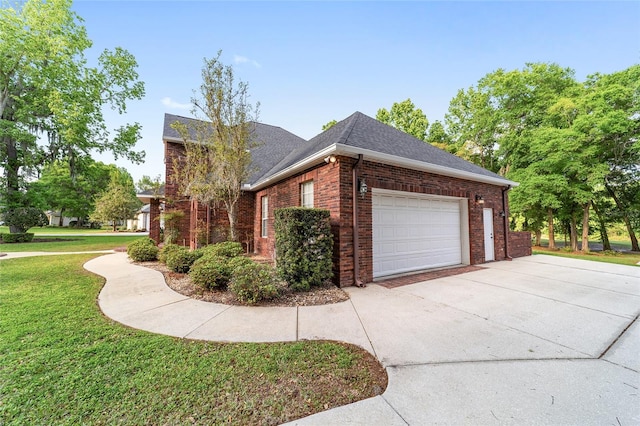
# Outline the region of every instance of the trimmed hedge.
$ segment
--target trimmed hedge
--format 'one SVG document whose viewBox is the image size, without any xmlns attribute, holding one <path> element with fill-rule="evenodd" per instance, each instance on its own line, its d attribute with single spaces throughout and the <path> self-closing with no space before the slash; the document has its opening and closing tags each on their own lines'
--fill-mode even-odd
<svg viewBox="0 0 640 426">
<path fill-rule="evenodd" d="M 236 269 L 229 285 L 229 289 L 241 303 L 254 304 L 262 300 L 270 300 L 279 297 L 277 271 L 269 265 L 252 262 Z"/>
<path fill-rule="evenodd" d="M 182 273 L 188 273 L 191 267 L 196 260 L 202 256 L 202 252 L 198 250 L 191 251 L 185 247 L 177 246 L 180 248 L 171 250 L 166 256 L 166 264 L 169 268 L 175 272 Z"/>
<path fill-rule="evenodd" d="M 189 275 L 192 279 L 193 283 L 205 289 L 224 288 L 226 287 L 231 277 L 232 269 L 226 257 L 203 256 L 194 262 L 189 271 Z"/>
<path fill-rule="evenodd" d="M 153 261 L 157 259 L 158 253 L 158 249 L 155 244 L 153 240 L 149 238 L 142 238 L 132 241 L 127 247 L 127 253 L 132 260 L 140 262 L 147 261 Z"/>
<path fill-rule="evenodd" d="M 173 252 L 181 250 L 181 246 L 174 244 L 166 244 L 159 250 L 158 257 L 158 261 L 164 264 L 166 264 L 168 255 Z"/>
<path fill-rule="evenodd" d="M 226 242 L 222 242 L 206 246 L 201 249 L 205 256 L 214 256 L 233 258 L 242 255 L 244 251 L 240 242 L 232 242 L 228 241 Z"/>
<path fill-rule="evenodd" d="M 328 210 L 292 207 L 275 210 L 275 242 L 278 274 L 288 285 L 292 289 L 296 291 L 307 291 L 312 286 L 320 286 L 333 277 L 332 266 L 333 240 L 330 224 L 330 214 Z"/>
<path fill-rule="evenodd" d="M 1 238 L 4 243 L 14 243 L 31 242 L 34 237 L 34 233 L 29 233 L 23 232 L 25 233 L 4 233 L 0 234 Z"/>
<path fill-rule="evenodd" d="M 214 256 L 209 254 L 205 254 L 193 263 L 189 272 L 190 277 L 195 284 L 205 289 L 226 288 L 230 280 L 236 269 L 255 263 L 251 259 L 241 256 L 231 258 L 220 256 Z"/>
</svg>

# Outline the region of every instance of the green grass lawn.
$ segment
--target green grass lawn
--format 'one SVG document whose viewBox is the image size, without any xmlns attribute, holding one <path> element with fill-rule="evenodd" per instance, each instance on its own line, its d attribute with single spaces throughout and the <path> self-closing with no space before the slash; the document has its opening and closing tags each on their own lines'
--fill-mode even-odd
<svg viewBox="0 0 640 426">
<path fill-rule="evenodd" d="M 640 253 L 636 252 L 633 253 L 629 252 L 621 252 L 614 254 L 608 254 L 600 252 L 589 252 L 587 255 L 580 252 L 568 252 L 561 250 L 550 250 L 544 247 L 533 247 L 532 254 L 543 254 L 564 257 L 611 263 L 625 265 L 640 266 L 636 264 L 640 261 Z"/>
<path fill-rule="evenodd" d="M 35 236 L 33 242 L 27 243 L 0 243 L 0 253 L 5 252 L 28 252 L 32 251 L 59 252 L 89 251 L 96 250 L 107 250 L 125 246 L 134 240 L 146 237 L 142 235 L 130 236 L 120 236 L 113 234 L 112 235 L 96 236 L 66 236 L 62 235 L 53 237 L 41 237 Z"/>
<path fill-rule="evenodd" d="M 46 227 L 35 227 L 28 230 L 28 232 L 33 233 L 37 236 L 37 235 L 48 234 L 62 235 L 69 234 L 94 234 L 115 235 L 118 233 L 113 233 L 111 227 L 105 227 L 101 229 L 77 228 L 58 227 L 54 226 Z M 0 233 L 9 233 L 9 227 L 5 226 L 0 226 Z"/>
<path fill-rule="evenodd" d="M 106 318 L 100 313 L 96 300 L 104 280 L 82 269 L 90 254 L 1 260 L 0 266 L 0 424 L 14 425 L 37 424 L 276 424 L 376 395 L 386 387 L 386 375 L 371 355 L 352 346 L 328 342 L 304 342 L 269 344 L 229 344 L 184 340 L 130 329 Z"/>
</svg>

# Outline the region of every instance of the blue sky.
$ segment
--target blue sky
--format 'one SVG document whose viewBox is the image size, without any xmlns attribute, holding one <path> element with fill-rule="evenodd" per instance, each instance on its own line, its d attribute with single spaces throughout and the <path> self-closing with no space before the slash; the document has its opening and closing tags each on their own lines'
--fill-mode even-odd
<svg viewBox="0 0 640 426">
<path fill-rule="evenodd" d="M 73 8 L 84 20 L 89 36 L 95 42 L 90 57 L 106 48 L 124 47 L 138 59 L 140 78 L 146 83 L 146 95 L 143 101 L 131 102 L 125 118 L 106 112 L 107 123 L 112 127 L 128 122 L 138 121 L 144 127 L 138 149 L 146 150 L 146 162 L 138 167 L 120 159 L 117 164 L 127 168 L 136 181 L 143 175 L 164 175 L 162 128 L 164 112 L 189 116 L 189 104 L 193 90 L 199 87 L 203 57 L 212 58 L 221 48 L 223 62 L 234 66 L 237 77 L 249 83 L 250 98 L 261 103 L 259 121 L 281 127 L 307 139 L 320 133 L 322 125 L 333 119 L 340 120 L 357 111 L 374 117 L 378 109 L 409 98 L 424 111 L 430 122 L 443 119 L 450 101 L 459 90 L 473 85 L 486 74 L 500 68 L 509 70 L 523 67 L 528 62 L 553 62 L 574 69 L 579 80 L 595 72 L 608 73 L 621 70 L 640 62 L 640 2 L 345 2 L 75 1 Z M 113 157 L 106 156 L 98 158 L 111 164 Z"/>
</svg>

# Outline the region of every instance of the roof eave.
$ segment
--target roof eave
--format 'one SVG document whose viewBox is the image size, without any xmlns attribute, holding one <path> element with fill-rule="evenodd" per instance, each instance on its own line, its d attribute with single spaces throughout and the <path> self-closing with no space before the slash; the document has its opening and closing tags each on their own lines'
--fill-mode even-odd
<svg viewBox="0 0 640 426">
<path fill-rule="evenodd" d="M 519 185 L 518 183 L 507 179 L 487 176 L 415 160 L 342 144 L 333 144 L 328 147 L 286 168 L 279 172 L 260 180 L 253 184 L 243 186 L 250 191 L 256 191 L 268 186 L 293 175 L 321 162 L 326 157 L 332 154 L 354 157 L 362 153 L 365 159 L 376 161 L 386 164 L 433 173 L 446 176 L 504 187 L 506 186 L 515 187 Z"/>
<path fill-rule="evenodd" d="M 337 154 L 343 155 L 356 156 L 362 153 L 365 159 L 377 161 L 385 164 L 392 165 L 415 170 L 419 170 L 432 173 L 471 181 L 490 184 L 500 186 L 507 186 L 514 187 L 519 186 L 519 183 L 504 178 L 498 177 L 487 176 L 475 173 L 429 163 L 423 161 L 410 159 L 393 155 L 346 145 L 339 145 Z"/>
</svg>

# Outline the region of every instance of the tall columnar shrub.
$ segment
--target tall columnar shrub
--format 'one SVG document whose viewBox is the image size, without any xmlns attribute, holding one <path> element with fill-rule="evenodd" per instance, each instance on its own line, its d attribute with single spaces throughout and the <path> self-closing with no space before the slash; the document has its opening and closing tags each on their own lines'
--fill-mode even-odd
<svg viewBox="0 0 640 426">
<path fill-rule="evenodd" d="M 333 240 L 330 225 L 330 212 L 327 210 L 292 207 L 275 210 L 275 226 L 277 269 L 280 276 L 294 291 L 306 291 L 312 286 L 317 286 L 321 285 L 332 277 L 332 262 Z"/>
</svg>

